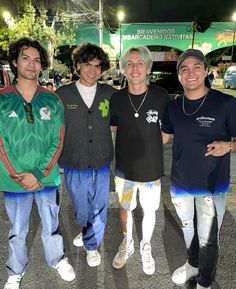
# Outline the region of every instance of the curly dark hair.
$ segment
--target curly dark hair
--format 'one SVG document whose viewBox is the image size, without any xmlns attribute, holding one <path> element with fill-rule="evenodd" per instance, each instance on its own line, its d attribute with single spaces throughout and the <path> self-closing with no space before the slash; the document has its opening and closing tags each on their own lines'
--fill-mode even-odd
<svg viewBox="0 0 236 289">
<path fill-rule="evenodd" d="M 48 56 L 47 51 L 37 40 L 35 40 L 25 37 L 23 37 L 14 42 L 10 43 L 9 47 L 9 51 L 8 58 L 9 64 L 13 74 L 16 75 L 17 75 L 17 67 L 14 66 L 13 62 L 17 60 L 19 56 L 22 49 L 26 49 L 30 47 L 37 49 L 40 55 L 42 69 L 47 69 L 50 63 L 49 60 Z"/>
<path fill-rule="evenodd" d="M 109 57 L 107 53 L 103 51 L 104 50 L 95 44 L 89 43 L 85 43 L 80 46 L 77 47 L 73 50 L 72 55 L 73 63 L 76 70 L 77 68 L 77 64 L 87 63 L 92 60 L 97 59 L 101 61 L 101 70 L 102 72 L 107 70 L 110 68 L 110 64 Z"/>
</svg>

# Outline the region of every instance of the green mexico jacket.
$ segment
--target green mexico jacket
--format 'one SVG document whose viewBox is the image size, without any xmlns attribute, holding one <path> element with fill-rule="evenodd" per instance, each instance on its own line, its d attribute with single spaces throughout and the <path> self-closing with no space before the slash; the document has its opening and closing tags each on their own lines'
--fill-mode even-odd
<svg viewBox="0 0 236 289">
<path fill-rule="evenodd" d="M 39 180 L 43 187 L 52 186 L 56 186 L 60 184 L 60 176 L 58 168 L 57 161 L 62 149 L 64 134 L 64 111 L 63 106 L 56 94 L 50 92 L 39 86 L 31 102 L 34 122 L 29 124 L 27 117 L 30 113 L 25 107 L 26 102 L 14 85 L 0 91 L 0 191 L 17 192 L 25 192 L 25 190 L 16 182 L 11 178 L 17 173 L 22 172 L 30 172 Z"/>
</svg>

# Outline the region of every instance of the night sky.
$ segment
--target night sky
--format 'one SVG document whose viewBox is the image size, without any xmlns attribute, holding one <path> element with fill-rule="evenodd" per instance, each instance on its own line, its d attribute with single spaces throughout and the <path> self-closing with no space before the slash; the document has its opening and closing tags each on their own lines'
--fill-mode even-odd
<svg viewBox="0 0 236 289">
<path fill-rule="evenodd" d="M 196 1 L 192 0 L 102 0 L 105 13 L 108 17 L 111 26 L 116 26 L 118 21 L 117 20 L 116 13 L 119 7 L 123 7 L 126 14 L 125 23 L 156 22 L 172 22 L 193 21 L 195 17 L 204 17 L 208 18 L 213 17 L 213 21 L 223 21 L 227 22 L 232 21 L 231 19 L 233 12 L 236 12 L 236 0 L 200 0 Z M 0 11 L 3 6 L 10 8 L 14 2 L 19 2 L 15 0 L 0 0 Z M 95 8 L 93 9 L 98 9 L 98 0 L 83 0 L 83 2 Z M 32 1 L 33 4 L 42 2 L 47 3 L 51 1 L 41 0 Z M 62 3 L 67 3 L 71 0 L 58 0 Z M 74 0 L 76 3 L 82 0 Z"/>
<path fill-rule="evenodd" d="M 114 7 L 123 6 L 126 12 L 126 18 L 123 22 L 137 22 L 135 23 L 144 22 L 173 22 L 192 21 L 196 17 L 204 17 L 208 18 L 212 16 L 214 17 L 214 21 L 221 21 L 225 22 L 232 21 L 231 18 L 234 11 L 236 12 L 236 1 L 232 0 L 201 0 L 197 1 L 189 0 L 111 0 L 103 0 L 104 8 L 106 4 L 111 5 Z"/>
</svg>

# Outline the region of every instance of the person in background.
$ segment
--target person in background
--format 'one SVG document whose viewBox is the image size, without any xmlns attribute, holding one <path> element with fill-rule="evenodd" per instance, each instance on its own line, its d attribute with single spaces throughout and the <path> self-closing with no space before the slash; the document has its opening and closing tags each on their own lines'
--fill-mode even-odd
<svg viewBox="0 0 236 289">
<path fill-rule="evenodd" d="M 80 77 L 79 79 L 59 88 L 56 92 L 63 102 L 65 109 L 65 126 L 66 130 L 63 150 L 59 162 L 60 166 L 64 169 L 64 175 L 65 183 L 74 207 L 76 215 L 76 223 L 83 227 L 82 233 L 80 233 L 74 238 L 73 243 L 76 246 L 84 246 L 87 254 L 86 259 L 89 266 L 93 267 L 99 265 L 101 261 L 101 257 L 98 248 L 103 238 L 107 219 L 107 212 L 110 183 L 109 167 L 110 163 L 113 159 L 113 146 L 110 128 L 110 113 L 109 104 L 111 95 L 114 93 L 115 89 L 106 84 L 101 84 L 98 82 L 103 72 L 109 69 L 110 65 L 108 56 L 101 48 L 94 44 L 86 43 L 73 51 L 73 60 L 76 71 Z"/>
<path fill-rule="evenodd" d="M 134 252 L 134 242 L 132 234 L 133 228 L 133 222 L 132 211 L 136 208 L 137 202 L 137 192 L 139 192 L 139 198 L 141 206 L 143 210 L 142 231 L 142 239 L 140 243 L 140 251 L 142 259 L 143 271 L 149 275 L 154 274 L 155 270 L 155 262 L 152 256 L 151 245 L 151 239 L 155 225 L 156 211 L 159 208 L 161 188 L 161 177 L 163 174 L 163 147 L 161 131 L 161 125 L 165 110 L 169 97 L 165 89 L 157 86 L 148 85 L 148 79 L 151 69 L 153 61 L 150 51 L 144 46 L 130 47 L 120 58 L 120 68 L 122 72 L 128 80 L 129 85 L 112 95 L 111 102 L 111 125 L 116 133 L 116 142 L 115 146 L 116 158 L 115 178 L 116 190 L 118 194 L 121 207 L 120 215 L 122 228 L 124 237 L 112 264 L 115 269 L 120 269 L 125 265 L 127 260 Z"/>
<path fill-rule="evenodd" d="M 38 77 L 38 84 L 42 86 L 45 86 L 45 81 L 42 71 L 41 71 Z"/>
<path fill-rule="evenodd" d="M 46 85 L 46 89 L 52 92 L 54 92 L 54 86 L 52 82 L 47 82 Z"/>
<path fill-rule="evenodd" d="M 197 289 L 211 289 L 215 274 L 219 248 L 219 234 L 225 210 L 226 198 L 230 183 L 230 153 L 236 149 L 236 99 L 231 96 L 207 87 L 204 80 L 208 77 L 207 61 L 201 51 L 194 49 L 188 49 L 179 56 L 177 63 L 177 71 L 179 80 L 184 89 L 184 94 L 170 103 L 167 109 L 162 128 L 164 144 L 168 141 L 173 133 L 173 152 L 171 182 L 171 198 L 182 224 L 182 228 L 187 251 L 187 262 L 173 273 L 172 280 L 177 285 L 181 285 L 191 278 L 196 276 Z"/>
<path fill-rule="evenodd" d="M 60 73 L 56 71 L 53 78 L 54 79 L 54 83 L 57 89 L 61 84 L 62 77 Z"/>
<path fill-rule="evenodd" d="M 208 79 L 210 83 L 210 85 L 211 87 L 215 78 L 214 74 L 214 70 L 212 68 L 208 74 Z"/>
<path fill-rule="evenodd" d="M 10 86 L 0 91 L 0 176 L 0 190 L 4 195 L 4 200 L 7 214 L 11 223 L 11 228 L 9 234 L 9 250 L 7 262 L 7 270 L 9 278 L 3 289 L 18 289 L 22 278 L 28 266 L 26 239 L 28 234 L 30 217 L 33 201 L 36 203 L 42 224 L 42 230 L 41 234 L 46 260 L 49 266 L 56 269 L 63 280 L 70 281 L 75 278 L 75 274 L 65 255 L 62 237 L 59 232 L 59 199 L 58 186 L 61 181 L 57 161 L 62 148 L 64 134 L 63 107 L 57 96 L 38 85 L 37 79 L 41 70 L 47 68 L 49 64 L 48 56 L 46 51 L 39 42 L 28 38 L 22 38 L 9 45 L 9 61 L 12 72 L 19 77 L 16 85 Z"/>
</svg>

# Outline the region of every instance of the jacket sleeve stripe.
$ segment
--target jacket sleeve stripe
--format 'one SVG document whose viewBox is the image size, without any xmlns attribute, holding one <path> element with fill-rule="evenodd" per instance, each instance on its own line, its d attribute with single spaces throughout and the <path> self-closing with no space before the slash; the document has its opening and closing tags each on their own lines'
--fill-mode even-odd
<svg viewBox="0 0 236 289">
<path fill-rule="evenodd" d="M 44 172 L 43 173 L 44 176 L 47 176 L 50 172 L 52 168 L 55 164 L 57 162 L 62 150 L 63 145 L 63 141 L 65 132 L 65 128 L 63 124 L 60 129 L 59 143 L 56 149 L 54 154 L 53 154 L 52 158 L 48 164 Z"/>
<path fill-rule="evenodd" d="M 0 139 L 0 158 L 8 171 L 12 177 L 14 175 L 17 173 L 15 169 L 11 163 L 8 157 L 6 152 L 1 138 Z"/>
</svg>

